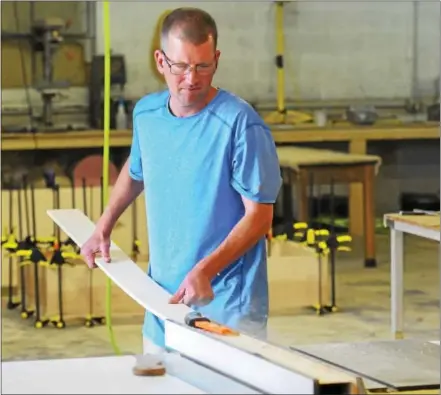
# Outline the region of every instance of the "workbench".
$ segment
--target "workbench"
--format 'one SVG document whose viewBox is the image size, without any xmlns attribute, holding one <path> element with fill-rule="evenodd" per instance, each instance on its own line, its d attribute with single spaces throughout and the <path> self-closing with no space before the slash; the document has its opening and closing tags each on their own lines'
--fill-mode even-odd
<svg viewBox="0 0 441 395">
<path fill-rule="evenodd" d="M 439 122 L 432 122 L 401 124 L 389 124 L 386 122 L 379 122 L 375 125 L 371 126 L 358 126 L 342 123 L 338 123 L 321 128 L 311 125 L 300 125 L 295 127 L 285 126 L 272 127 L 272 134 L 277 144 L 320 143 L 339 142 L 348 144 L 348 153 L 363 155 L 367 154 L 368 143 L 382 141 L 401 141 L 424 140 L 439 140 L 440 136 L 440 126 Z M 362 215 L 357 214 L 359 207 L 359 203 L 363 198 L 363 188 L 360 184 L 352 183 L 349 189 L 349 212 L 354 214 L 349 216 L 349 225 L 350 233 L 355 236 L 363 234 L 364 224 Z"/>
<path fill-rule="evenodd" d="M 375 242 L 375 219 L 374 190 L 375 178 L 381 163 L 381 158 L 377 156 L 345 153 L 326 150 L 286 146 L 288 147 L 278 147 L 277 151 L 281 167 L 294 173 L 294 177 L 286 177 L 290 186 L 290 180 L 295 179 L 297 200 L 300 206 L 298 212 L 298 221 L 303 222 L 309 222 L 308 191 L 312 184 L 313 189 L 321 185 L 361 183 L 363 190 L 362 199 L 358 201 L 357 209 L 350 212 L 350 217 L 358 216 L 363 219 L 358 221 L 364 224 L 363 234 L 365 243 L 365 267 L 376 267 Z"/>
<path fill-rule="evenodd" d="M 393 213 L 384 215 L 384 224 L 390 228 L 390 238 L 391 242 L 390 247 L 391 267 L 390 277 L 391 275 L 391 328 L 392 336 L 396 339 L 400 339 L 404 337 L 403 326 L 403 300 L 404 296 L 403 277 L 403 238 L 404 234 L 412 235 L 435 241 L 440 242 L 440 215 L 402 215 L 398 213 Z"/>
<path fill-rule="evenodd" d="M 373 126 L 335 125 L 320 128 L 313 125 L 285 126 L 271 126 L 272 134 L 276 144 L 288 143 L 341 142 L 349 142 L 349 153 L 366 154 L 366 144 L 371 141 L 393 141 L 427 139 L 440 139 L 439 122 L 430 122 L 387 126 Z M 85 130 L 83 131 L 49 132 L 27 133 L 1 133 L 1 151 L 26 150 L 59 149 L 92 148 L 103 147 L 103 130 Z M 132 130 L 111 130 L 110 147 L 130 147 L 132 139 Z"/>
</svg>

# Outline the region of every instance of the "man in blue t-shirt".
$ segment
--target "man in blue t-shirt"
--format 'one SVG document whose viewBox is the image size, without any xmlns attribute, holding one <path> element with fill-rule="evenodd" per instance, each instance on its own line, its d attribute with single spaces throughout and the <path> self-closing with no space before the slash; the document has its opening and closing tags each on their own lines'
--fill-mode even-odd
<svg viewBox="0 0 441 395">
<path fill-rule="evenodd" d="M 82 252 L 90 267 L 94 266 L 94 255 L 97 251 L 107 258 L 110 233 L 118 218 L 141 192 L 145 192 L 150 257 L 148 275 L 172 295 L 170 303 L 185 303 L 213 320 L 257 336 L 265 336 L 268 311 L 268 292 L 265 235 L 271 227 L 274 204 L 281 185 L 280 170 L 274 142 L 270 131 L 256 112 L 243 100 L 225 90 L 213 87 L 212 82 L 221 55 L 217 47 L 217 27 L 211 16 L 202 10 L 193 8 L 179 8 L 168 15 L 162 24 L 161 49 L 154 53 L 158 70 L 164 77 L 169 89 L 147 95 L 137 102 L 133 112 L 133 139 L 130 155 L 118 178 L 105 211 L 99 221 L 95 233 L 83 248 Z M 164 348 L 164 324 L 156 317 L 147 312 L 143 328 L 145 352 L 155 352 Z"/>
</svg>

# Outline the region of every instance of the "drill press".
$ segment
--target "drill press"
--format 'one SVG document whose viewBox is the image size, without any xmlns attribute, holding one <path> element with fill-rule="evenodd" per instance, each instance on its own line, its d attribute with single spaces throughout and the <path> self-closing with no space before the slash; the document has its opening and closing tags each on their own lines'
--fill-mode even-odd
<svg viewBox="0 0 441 395">
<path fill-rule="evenodd" d="M 51 17 L 35 21 L 32 27 L 32 46 L 34 51 L 42 53 L 43 73 L 42 71 L 43 78 L 34 88 L 40 92 L 43 103 L 43 109 L 40 120 L 45 130 L 54 127 L 53 118 L 53 98 L 60 94 L 60 90 L 69 88 L 69 83 L 66 81 L 54 81 L 54 71 L 53 58 L 55 53 L 63 41 L 61 30 L 66 26 L 66 22 L 60 18 Z"/>
</svg>

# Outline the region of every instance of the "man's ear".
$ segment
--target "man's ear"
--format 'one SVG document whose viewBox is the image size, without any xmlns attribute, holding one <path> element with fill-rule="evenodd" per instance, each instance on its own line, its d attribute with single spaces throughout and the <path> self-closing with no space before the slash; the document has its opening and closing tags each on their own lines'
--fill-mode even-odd
<svg viewBox="0 0 441 395">
<path fill-rule="evenodd" d="M 216 50 L 215 55 L 215 60 L 216 64 L 215 71 L 217 71 L 218 67 L 219 60 L 221 52 L 218 50 Z"/>
<path fill-rule="evenodd" d="M 163 74 L 164 72 L 164 58 L 162 52 L 159 50 L 155 50 L 154 55 L 156 66 L 159 73 Z"/>
</svg>

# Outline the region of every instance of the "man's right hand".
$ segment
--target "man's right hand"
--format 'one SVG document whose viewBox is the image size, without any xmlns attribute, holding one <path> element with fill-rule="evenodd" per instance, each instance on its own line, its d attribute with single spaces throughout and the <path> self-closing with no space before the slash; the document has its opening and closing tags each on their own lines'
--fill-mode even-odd
<svg viewBox="0 0 441 395">
<path fill-rule="evenodd" d="M 129 156 L 120 172 L 117 180 L 112 189 L 108 204 L 98 222 L 93 234 L 81 248 L 81 254 L 89 268 L 96 268 L 95 258 L 100 255 L 106 262 L 110 262 L 110 236 L 113 228 L 117 220 L 128 207 L 140 194 L 144 190 L 144 185 L 142 181 L 136 181 L 130 177 L 129 170 L 130 158 Z"/>
<path fill-rule="evenodd" d="M 95 260 L 96 256 L 100 256 L 105 259 L 106 262 L 110 262 L 110 237 L 104 236 L 98 233 L 94 233 L 81 248 L 81 254 L 89 268 L 93 269 L 97 267 Z"/>
</svg>

